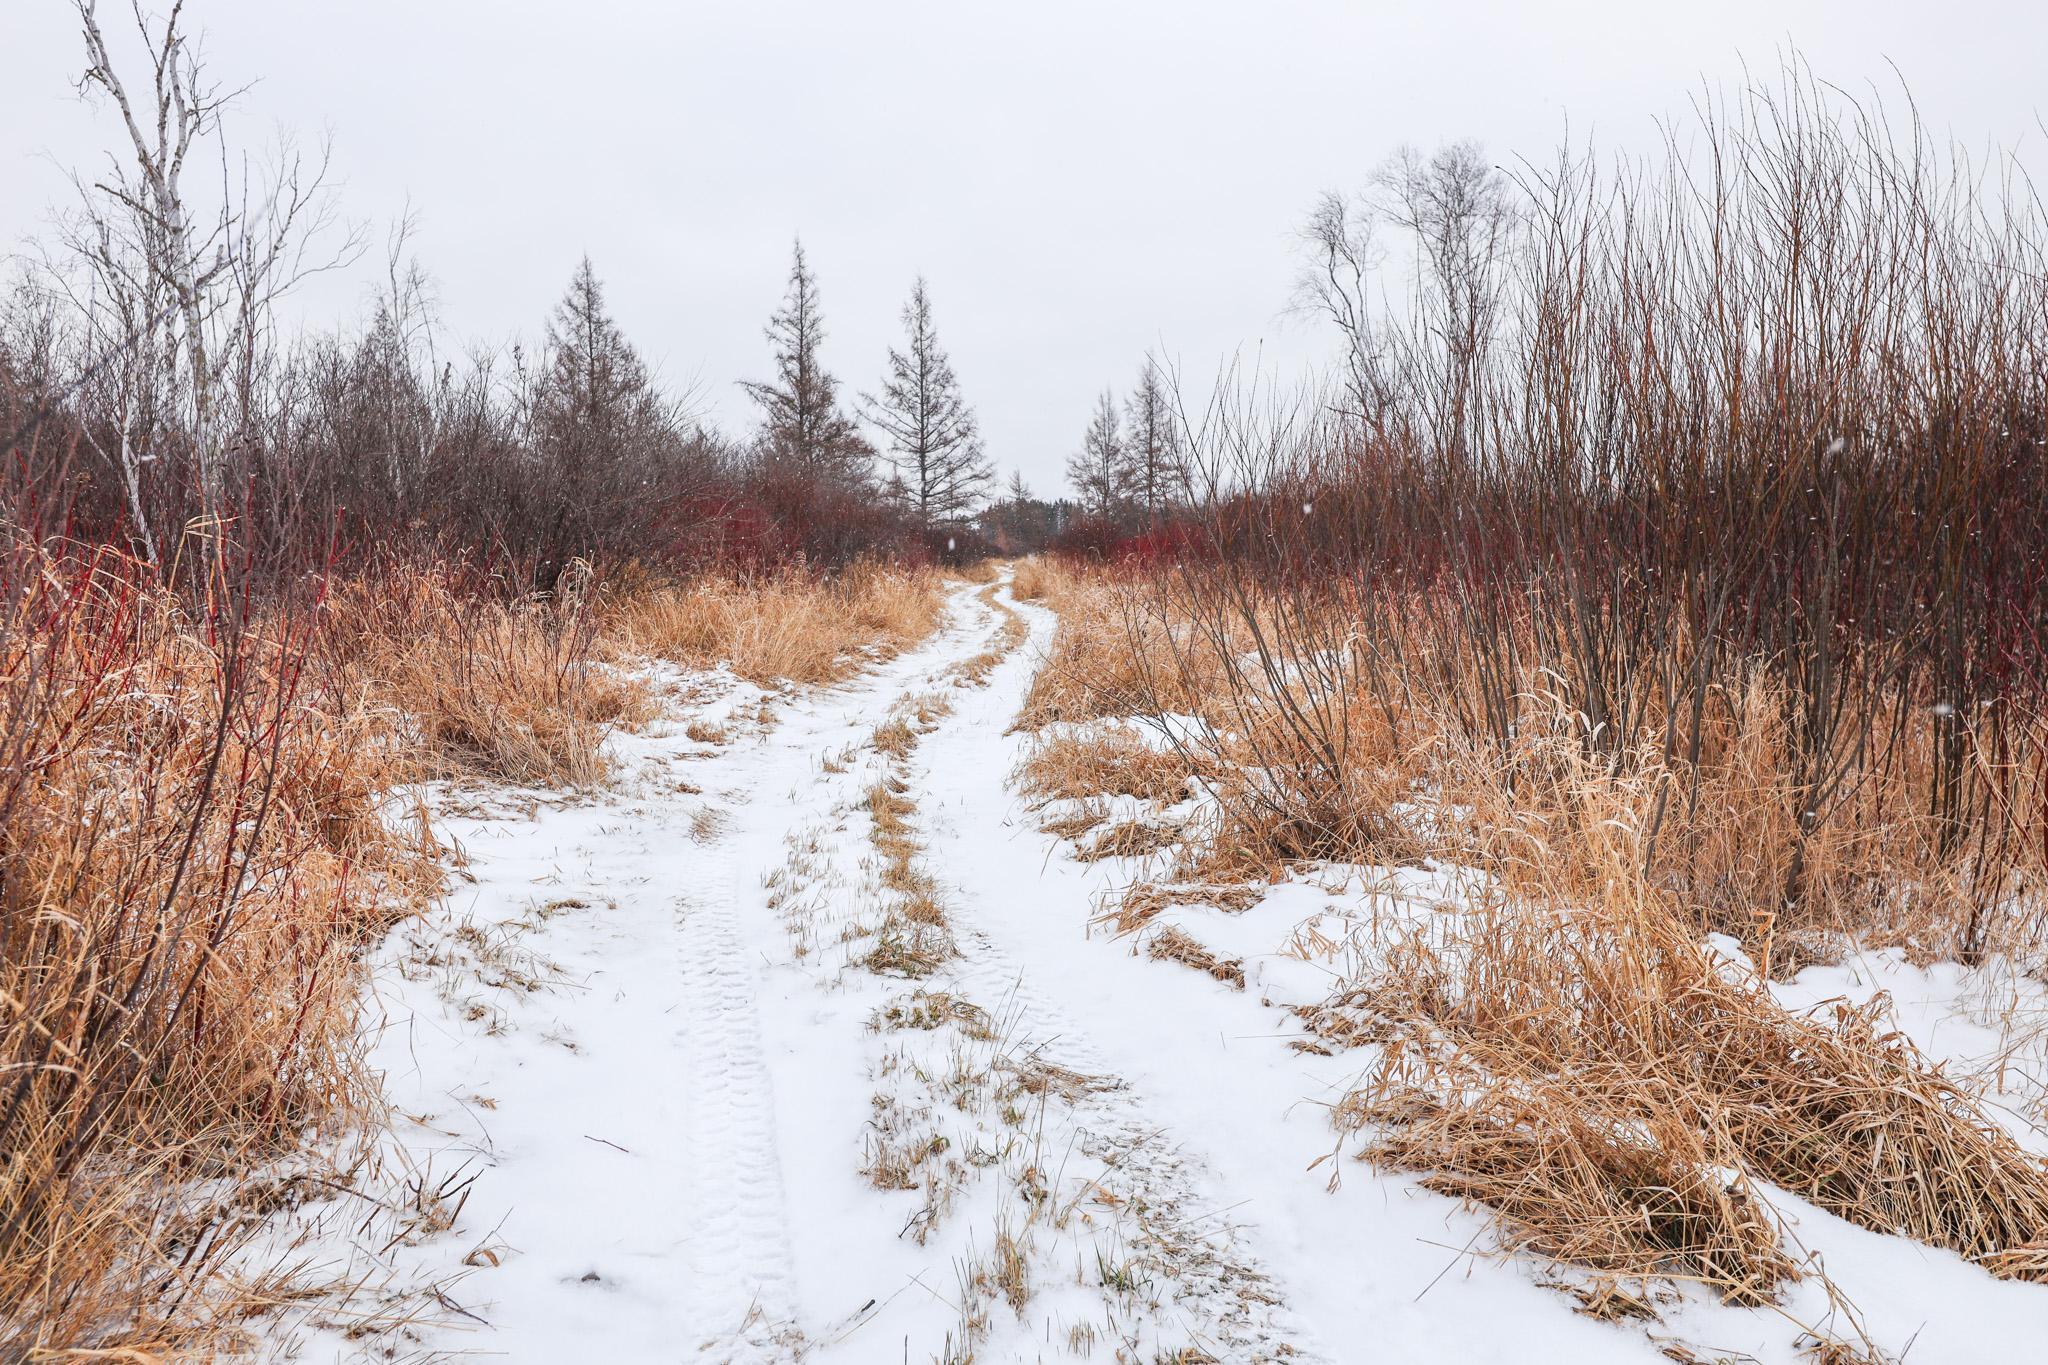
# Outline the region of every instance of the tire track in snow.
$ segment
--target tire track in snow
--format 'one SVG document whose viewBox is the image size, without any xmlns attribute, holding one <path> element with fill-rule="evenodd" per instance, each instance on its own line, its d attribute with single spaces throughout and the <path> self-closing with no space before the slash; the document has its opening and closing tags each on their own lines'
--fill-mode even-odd
<svg viewBox="0 0 2048 1365">
<path fill-rule="evenodd" d="M 994 939 L 964 919 L 955 919 L 963 965 L 945 975 L 947 989 L 990 1010 L 999 1020 L 1010 1055 L 1076 1072 L 1093 1082 L 1069 1097 L 1068 1124 L 1074 1149 L 1106 1166 L 1100 1182 L 1135 1210 L 1135 1232 L 1151 1246 L 1173 1281 L 1173 1301 L 1197 1331 L 1235 1360 L 1311 1362 L 1332 1359 L 1288 1309 L 1286 1294 L 1257 1252 L 1258 1227 L 1230 1217 L 1237 1204 L 1196 1150 L 1149 1109 L 1144 1096 L 1123 1077 L 1114 1061 L 1057 1007 L 1034 990 L 1028 971 Z"/>
<path fill-rule="evenodd" d="M 963 870 L 934 861 L 925 868 L 947 888 L 948 918 L 959 954 L 924 983 L 982 1007 L 998 1020 L 1010 1066 L 1047 1066 L 1078 1075 L 1061 1102 L 1056 1142 L 1103 1167 L 1094 1184 L 1129 1212 L 1109 1238 L 1140 1250 L 1169 1283 L 1170 1312 L 1154 1326 L 1183 1330 L 1226 1360 L 1312 1362 L 1331 1358 L 1287 1306 L 1287 1296 L 1257 1252 L 1258 1228 L 1230 1218 L 1236 1203 L 1198 1152 L 1158 1118 L 1105 1052 L 1034 985 L 1023 964 L 977 921 L 972 894 L 961 889 Z M 928 839 L 948 791 L 1007 782 L 1008 764 L 966 764 L 941 776 L 926 758 L 970 730 L 977 739 L 1004 731 L 1032 674 L 1028 652 L 1044 633 L 1037 629 L 999 669 L 993 687 L 956 692 L 959 708 L 924 737 L 915 757 L 899 767 L 919 814 L 913 817 Z"/>
<path fill-rule="evenodd" d="M 692 1304 L 691 1320 L 709 1334 L 693 1345 L 701 1358 L 747 1364 L 792 1360 L 801 1352 L 802 1334 L 794 1325 L 792 1271 L 769 1073 L 762 1054 L 754 988 L 755 962 L 745 950 L 737 921 L 740 870 L 728 855 L 709 895 L 680 898 L 677 904 L 677 976 L 684 1017 L 676 1032 L 672 1083 L 688 1088 L 684 1137 L 688 1174 L 686 1277 L 680 1287 Z"/>
<path fill-rule="evenodd" d="M 764 1055 L 757 997 L 764 946 L 782 936 L 778 927 L 762 921 L 753 887 L 763 869 L 744 856 L 763 846 L 758 832 L 729 832 L 714 845 L 715 867 L 704 869 L 702 894 L 681 896 L 676 903 L 677 993 L 687 1006 L 673 1042 L 675 1081 L 689 1090 L 683 1144 L 689 1164 L 684 1294 L 705 1337 L 692 1345 L 701 1359 L 756 1365 L 800 1359 L 806 1348 L 796 1309 L 796 1288 L 771 1073 Z M 927 642 L 885 665 L 875 674 L 797 702 L 784 732 L 771 737 L 751 755 L 742 785 L 732 792 L 743 824 L 787 820 L 782 785 L 810 774 L 810 764 L 867 726 L 876 701 L 980 648 L 979 622 L 955 612 Z"/>
</svg>

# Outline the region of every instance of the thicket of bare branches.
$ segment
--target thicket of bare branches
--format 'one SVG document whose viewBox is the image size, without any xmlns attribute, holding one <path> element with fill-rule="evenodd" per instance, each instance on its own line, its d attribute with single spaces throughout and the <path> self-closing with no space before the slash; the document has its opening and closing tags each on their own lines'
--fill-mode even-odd
<svg viewBox="0 0 2048 1365">
<path fill-rule="evenodd" d="M 231 126 L 236 94 L 205 71 L 181 3 L 159 20 L 139 9 L 110 26 L 95 0 L 75 0 L 87 63 L 80 90 L 117 113 L 120 143 L 101 166 L 77 175 L 78 201 L 0 308 L 0 356 L 26 416 L 0 435 L 10 447 L 73 451 L 61 500 L 70 534 L 122 545 L 169 577 L 168 550 L 194 522 L 231 524 L 263 573 L 282 579 L 368 554 L 469 557 L 512 590 L 547 586 L 575 560 L 694 567 L 709 561 L 845 563 L 867 553 L 922 553 L 913 519 L 877 500 L 873 456 L 822 361 L 817 282 L 798 247 L 788 299 L 770 321 L 777 378 L 747 386 L 764 408 L 760 430 L 734 439 L 708 430 L 681 399 L 666 394 L 612 318 L 591 262 L 580 263 L 539 344 L 500 352 L 451 345 L 405 222 L 390 235 L 381 286 L 363 325 L 287 343 L 275 323 L 278 300 L 309 276 L 359 259 L 365 233 L 340 219 L 324 153 L 305 155 L 287 142 L 252 163 Z M 949 517 L 973 512 L 981 486 L 971 479 L 950 497 Z"/>
<path fill-rule="evenodd" d="M 2041 831 L 2041 793 L 2031 788 L 2048 653 L 2048 235 L 2031 193 L 1932 143 L 1916 121 L 1889 123 L 1796 70 L 1730 106 L 1707 102 L 1661 165 L 1614 164 L 1576 152 L 1508 178 L 1465 147 L 1399 160 L 1376 180 L 1377 209 L 1331 199 L 1314 216 L 1310 296 L 1347 342 L 1340 392 L 1316 412 L 1226 393 L 1189 427 L 1196 458 L 1238 491 L 1210 509 L 1220 569 L 1200 590 L 1215 612 L 1322 623 L 1290 653 L 1348 660 L 1329 686 L 1369 690 L 1396 716 L 1426 693 L 1467 743 L 1504 757 L 1509 782 L 1540 786 L 1525 741 L 1557 727 L 1602 771 L 1664 774 L 1646 818 L 1652 859 L 1681 879 L 1714 927 L 1826 920 L 1882 891 L 1822 876 L 1814 860 L 1881 790 L 1906 800 L 1932 866 L 1949 872 L 1959 950 L 1981 952 L 2013 889 L 2005 871 Z M 1731 753 L 1769 748 L 1778 831 L 1737 890 L 1712 865 L 1690 817 Z M 1370 238 L 1409 235 L 1413 306 L 1385 306 Z"/>
<path fill-rule="evenodd" d="M 1789 1011 L 1772 983 L 1863 948 L 2037 974 L 2048 928 L 2048 221 L 2022 177 L 1934 143 L 1908 108 L 1856 102 L 1797 67 L 1731 102 L 1705 101 L 1649 165 L 1579 151 L 1509 173 L 1462 145 L 1391 161 L 1359 196 L 1326 198 L 1311 217 L 1302 301 L 1334 326 L 1344 353 L 1326 392 L 1303 399 L 1231 382 L 1183 423 L 1198 485 L 1215 488 L 1168 557 L 1134 550 L 1106 573 L 1060 581 L 1062 627 L 1024 723 L 1151 715 L 1166 745 L 1135 759 L 1062 735 L 1025 772 L 1043 795 L 1055 769 L 1085 793 L 1203 790 L 1194 815 L 1125 827 L 1180 852 L 1109 916 L 1130 931 L 1182 900 L 1209 905 L 1306 863 L 1429 864 L 1457 888 L 1421 913 L 1391 909 L 1352 931 L 1352 979 L 1306 1019 L 1330 1047 L 1358 1047 L 1365 1081 L 1336 1111 L 1363 1155 L 1498 1212 L 1506 1242 L 1617 1274 L 1698 1278 L 1737 1302 L 1770 1301 L 1787 1278 L 1825 1275 L 1753 1193 L 1764 1181 L 1871 1229 L 1954 1249 L 2001 1276 L 2040 1279 L 2048 1168 L 2007 1126 L 1999 1076 L 1960 1077 L 1916 1048 L 1879 998 Z"/>
</svg>

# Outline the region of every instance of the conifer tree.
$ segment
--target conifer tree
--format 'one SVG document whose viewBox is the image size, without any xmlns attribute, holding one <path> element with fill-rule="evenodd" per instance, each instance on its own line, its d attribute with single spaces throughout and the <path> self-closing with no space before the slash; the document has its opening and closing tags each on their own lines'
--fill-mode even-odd
<svg viewBox="0 0 2048 1365">
<path fill-rule="evenodd" d="M 1123 448 L 1126 478 L 1134 510 L 1150 525 L 1169 513 L 1183 495 L 1185 482 L 1173 403 L 1155 363 L 1148 358 L 1136 388 L 1128 399 L 1125 412 L 1127 432 Z"/>
<path fill-rule="evenodd" d="M 616 507 L 654 462 L 674 458 L 678 442 L 676 412 L 655 388 L 644 363 L 607 312 L 602 286 L 585 256 L 547 326 L 545 359 L 532 394 L 530 415 L 537 468 L 534 494 L 547 519 L 539 545 L 539 569 L 545 576 L 558 573 L 575 556 L 598 553 L 614 528 L 605 509 Z"/>
<path fill-rule="evenodd" d="M 772 315 L 765 332 L 774 347 L 776 378 L 769 383 L 746 382 L 742 385 L 763 410 L 760 444 L 768 460 L 843 484 L 865 485 L 872 476 L 873 450 L 837 401 L 838 381 L 823 366 L 820 351 L 825 334 L 817 284 L 799 239 L 795 244 L 788 290 L 781 307 Z"/>
<path fill-rule="evenodd" d="M 891 348 L 881 392 L 866 399 L 868 420 L 885 434 L 889 446 L 885 455 L 902 487 L 907 510 L 923 530 L 963 522 L 984 500 L 995 474 L 983 447 L 974 413 L 964 402 L 950 361 L 935 335 L 927 283 L 919 276 L 902 314 L 906 333 L 906 349 Z"/>
<path fill-rule="evenodd" d="M 1067 473 L 1088 515 L 1105 521 L 1118 519 L 1127 508 L 1129 486 L 1128 469 L 1115 395 L 1106 389 L 1100 396 L 1080 450 L 1068 459 Z"/>
<path fill-rule="evenodd" d="M 641 359 L 606 310 L 602 287 L 586 255 L 547 325 L 547 365 L 534 405 L 536 436 L 545 456 L 574 473 L 630 455 L 651 439 L 669 433 L 673 416 L 656 391 Z"/>
</svg>

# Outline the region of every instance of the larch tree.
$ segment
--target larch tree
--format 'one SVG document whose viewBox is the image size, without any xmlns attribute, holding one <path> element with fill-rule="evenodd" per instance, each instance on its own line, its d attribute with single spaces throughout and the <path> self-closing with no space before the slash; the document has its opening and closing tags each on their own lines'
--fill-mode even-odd
<svg viewBox="0 0 2048 1365">
<path fill-rule="evenodd" d="M 889 348 L 888 371 L 879 394 L 866 396 L 867 419 L 888 438 L 887 458 L 908 511 L 924 530 L 962 523 L 984 502 L 995 475 L 982 443 L 973 411 L 965 402 L 950 361 L 936 337 L 926 280 L 919 276 L 902 314 L 906 336 L 906 349 Z"/>
<path fill-rule="evenodd" d="M 669 432 L 674 418 L 650 381 L 646 367 L 606 309 L 603 287 L 586 255 L 547 325 L 547 367 L 535 404 L 535 425 L 541 448 L 550 458 L 577 466 L 587 466 Z"/>
<path fill-rule="evenodd" d="M 1125 510 L 1129 496 L 1128 466 L 1117 404 L 1113 393 L 1106 389 L 1100 396 L 1080 450 L 1068 458 L 1067 472 L 1083 506 L 1091 516 L 1104 520 L 1116 519 Z"/>
<path fill-rule="evenodd" d="M 676 441 L 677 413 L 656 389 L 641 358 L 606 310 L 602 286 L 585 256 L 548 323 L 546 361 L 532 400 L 531 417 L 536 455 L 543 465 L 543 486 L 555 504 L 545 557 L 556 570 L 573 555 L 590 553 L 602 540 L 606 528 L 592 520 L 598 510 L 630 491 L 623 484 L 650 460 L 662 458 Z"/>
<path fill-rule="evenodd" d="M 1122 447 L 1126 481 L 1132 502 L 1147 524 L 1155 524 L 1184 497 L 1185 481 L 1174 403 L 1154 361 L 1148 359 L 1125 409 L 1126 433 Z"/>
<path fill-rule="evenodd" d="M 745 381 L 742 386 L 763 410 L 761 444 L 767 459 L 846 484 L 863 485 L 872 477 L 873 449 L 838 402 L 838 380 L 824 369 L 820 352 L 825 332 L 817 285 L 800 240 L 795 243 L 789 286 L 781 307 L 773 314 L 765 331 L 774 348 L 776 378 L 768 383 Z"/>
</svg>

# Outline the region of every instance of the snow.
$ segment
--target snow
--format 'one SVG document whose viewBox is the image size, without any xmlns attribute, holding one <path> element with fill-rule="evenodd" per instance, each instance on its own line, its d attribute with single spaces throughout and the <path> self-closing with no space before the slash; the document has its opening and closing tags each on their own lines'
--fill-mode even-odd
<svg viewBox="0 0 2048 1365">
<path fill-rule="evenodd" d="M 1485 1216 L 1340 1152 L 1327 1116 L 1366 1062 L 1290 1046 L 1308 1038 L 1288 1007 L 1319 1002 L 1344 977 L 1359 929 L 1455 905 L 1470 874 L 1454 868 L 1330 868 L 1274 886 L 1249 910 L 1169 906 L 1137 936 L 1112 937 L 1093 921 L 1135 870 L 1122 860 L 1078 862 L 1007 785 L 1034 738 L 1006 733 L 1054 628 L 1049 610 L 1012 601 L 1031 633 L 977 688 L 948 681 L 951 666 L 989 647 L 1002 619 L 962 586 L 935 638 L 833 689 L 761 691 L 724 673 L 664 673 L 672 715 L 614 743 L 622 779 L 594 796 L 465 798 L 442 813 L 473 877 L 436 917 L 403 926 L 377 954 L 374 1058 L 391 1112 L 384 1164 L 430 1188 L 472 1177 L 465 1194 L 393 1247 L 340 1216 L 279 1229 L 303 1256 L 424 1304 L 409 1327 L 362 1336 L 344 1330 L 363 1304 L 318 1303 L 273 1324 L 273 1347 L 313 1361 L 474 1352 L 510 1362 L 935 1360 L 966 1342 L 980 1362 L 1139 1359 L 1197 1345 L 1217 1360 L 1655 1362 L 1677 1341 L 1703 1357 L 1794 1363 L 1808 1328 L 1849 1336 L 1849 1314 L 1804 1283 L 1776 1310 L 1733 1310 L 1679 1288 L 1649 1324 L 1596 1322 L 1553 1286 L 1588 1277 L 1525 1257 L 1497 1256 Z M 1766 1191 L 1884 1348 L 1919 1365 L 2024 1358 L 2048 1329 L 2048 1288 L 2000 1282 L 1950 1254 L 1848 1225 L 1780 1192 Z M 2005 1064 L 2016 1133 L 2039 1098 L 2038 1040 L 1993 1028 L 2001 1002 L 2048 1020 L 2048 993 L 2010 968 L 1915 967 L 1884 953 L 1805 973 L 1778 992 L 1788 1008 L 1890 990 L 1909 1034 L 1960 1069 Z M 958 953 L 919 981 L 865 970 L 892 894 L 864 798 L 879 783 L 897 783 Z M 1146 936 L 1172 926 L 1245 966 L 1245 990 L 1143 952 Z M 866 743 L 893 706 L 912 697 L 944 700 L 907 759 Z M 908 1142 L 915 1179 L 884 1189 L 862 1171 Z M 998 1287 L 1003 1246 L 1016 1246 L 1028 1295 L 1014 1308 Z M 724 746 L 688 738 L 692 720 L 728 730 Z"/>
</svg>

